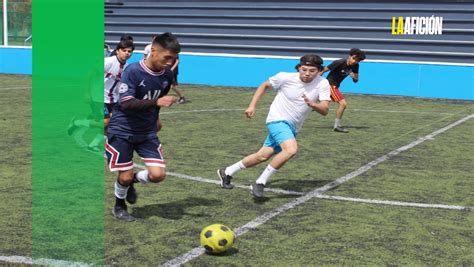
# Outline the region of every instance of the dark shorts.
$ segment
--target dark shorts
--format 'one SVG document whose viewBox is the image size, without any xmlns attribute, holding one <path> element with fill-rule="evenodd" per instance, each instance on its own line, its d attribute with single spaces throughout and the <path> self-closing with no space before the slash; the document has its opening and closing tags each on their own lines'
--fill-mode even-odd
<svg viewBox="0 0 474 267">
<path fill-rule="evenodd" d="M 108 134 L 106 142 L 106 152 L 109 168 L 112 171 L 125 171 L 133 168 L 133 153 L 135 150 L 144 162 L 146 166 L 156 166 L 164 168 L 166 167 L 163 155 L 161 144 L 157 136 L 120 136 L 112 134 Z"/>
</svg>

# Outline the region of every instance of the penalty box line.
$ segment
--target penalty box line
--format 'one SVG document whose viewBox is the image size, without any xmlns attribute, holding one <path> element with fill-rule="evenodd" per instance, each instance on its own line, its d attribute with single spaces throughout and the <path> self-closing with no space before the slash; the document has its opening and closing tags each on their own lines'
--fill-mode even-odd
<svg viewBox="0 0 474 267">
<path fill-rule="evenodd" d="M 321 195 L 326 192 L 368 171 L 379 164 L 387 160 L 428 140 L 432 139 L 436 136 L 474 117 L 473 113 L 434 132 L 423 137 L 419 138 L 411 143 L 396 149 L 368 163 L 356 170 L 346 175 L 339 178 L 334 181 L 323 186 L 315 189 L 297 198 L 263 214 L 257 217 L 253 220 L 234 230 L 237 237 L 246 233 L 265 223 L 274 217 L 295 207 Z M 205 253 L 205 249 L 199 246 L 194 248 L 189 251 L 178 256 L 164 263 L 162 266 L 179 266 L 192 260 L 193 259 L 198 257 Z"/>
</svg>

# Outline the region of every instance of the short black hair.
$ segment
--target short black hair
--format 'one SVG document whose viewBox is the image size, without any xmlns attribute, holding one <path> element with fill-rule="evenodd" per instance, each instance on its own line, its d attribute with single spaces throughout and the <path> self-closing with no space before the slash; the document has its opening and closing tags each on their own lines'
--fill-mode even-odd
<svg viewBox="0 0 474 267">
<path fill-rule="evenodd" d="M 120 41 L 125 40 L 129 40 L 133 41 L 134 40 L 132 35 L 126 33 L 122 35 L 120 39 Z"/>
<path fill-rule="evenodd" d="M 165 32 L 155 37 L 152 42 L 152 45 L 158 44 L 159 45 L 163 48 L 177 54 L 181 52 L 181 47 L 178 40 L 177 40 L 176 36 L 169 32 Z"/>
<path fill-rule="evenodd" d="M 317 68 L 320 72 L 323 68 L 323 59 L 319 56 L 315 54 L 306 54 L 300 58 L 300 62 L 295 67 L 296 70 L 299 70 L 299 67 L 303 65 L 305 65 L 317 67 Z"/>
<path fill-rule="evenodd" d="M 359 61 L 362 61 L 366 59 L 366 57 L 365 52 L 361 50 L 358 48 L 352 48 L 351 50 L 350 48 L 349 55 L 352 56 L 356 56 Z"/>
<path fill-rule="evenodd" d="M 121 36 L 120 40 L 115 49 L 116 50 L 130 48 L 132 49 L 132 52 L 135 48 L 134 41 L 132 36 L 128 34 L 125 34 Z"/>
</svg>

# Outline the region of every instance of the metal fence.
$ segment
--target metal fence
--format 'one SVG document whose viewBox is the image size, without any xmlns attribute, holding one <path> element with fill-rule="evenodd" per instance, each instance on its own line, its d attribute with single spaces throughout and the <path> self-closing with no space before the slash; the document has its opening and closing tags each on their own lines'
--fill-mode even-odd
<svg viewBox="0 0 474 267">
<path fill-rule="evenodd" d="M 11 1 L 5 0 L 2 1 L 1 20 L 0 34 L 1 38 L 0 45 L 7 46 L 32 46 L 32 8 L 31 0 L 21 0 Z"/>
</svg>

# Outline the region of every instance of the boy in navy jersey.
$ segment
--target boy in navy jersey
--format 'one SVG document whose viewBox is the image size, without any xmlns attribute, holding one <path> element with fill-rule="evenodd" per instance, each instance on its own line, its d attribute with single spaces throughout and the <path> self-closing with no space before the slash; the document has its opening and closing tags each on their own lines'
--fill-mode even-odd
<svg viewBox="0 0 474 267">
<path fill-rule="evenodd" d="M 349 52 L 349 57 L 333 61 L 333 62 L 322 70 L 321 75 L 325 72 L 330 71 L 327 77 L 331 87 L 331 97 L 332 101 L 337 102 L 339 105 L 336 111 L 336 117 L 334 127 L 334 131 L 344 133 L 350 132 L 342 126 L 342 117 L 347 105 L 344 95 L 339 90 L 340 85 L 345 78 L 350 75 L 354 83 L 357 83 L 359 79 L 359 62 L 364 60 L 366 57 L 365 52 L 357 48 L 352 48 Z"/>
<path fill-rule="evenodd" d="M 144 183 L 157 183 L 163 181 L 166 175 L 165 170 L 166 165 L 163 156 L 161 144 L 157 136 L 157 123 L 160 107 L 169 107 L 177 101 L 176 97 L 167 95 L 174 78 L 170 67 L 180 51 L 180 45 L 175 36 L 170 33 L 163 33 L 153 40 L 150 57 L 129 65 L 122 74 L 122 83 L 119 88 L 119 104 L 114 106 L 113 115 L 109 124 L 106 145 L 106 151 L 110 170 L 119 172 L 115 187 L 116 202 L 112 214 L 118 219 L 129 221 L 136 219 L 128 213 L 125 200 L 131 204 L 136 203 L 137 195 L 133 183 L 139 182 Z M 134 174 L 132 158 L 135 150 L 148 168 Z"/>
</svg>

